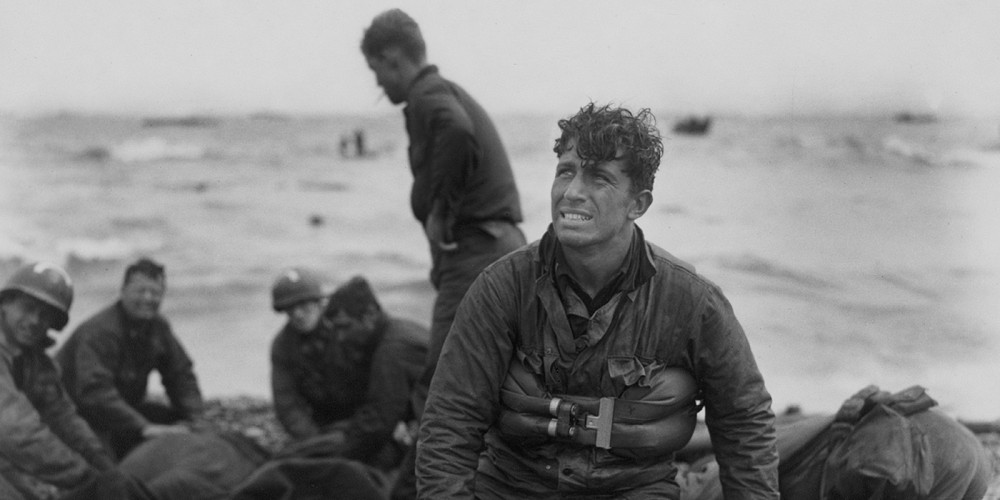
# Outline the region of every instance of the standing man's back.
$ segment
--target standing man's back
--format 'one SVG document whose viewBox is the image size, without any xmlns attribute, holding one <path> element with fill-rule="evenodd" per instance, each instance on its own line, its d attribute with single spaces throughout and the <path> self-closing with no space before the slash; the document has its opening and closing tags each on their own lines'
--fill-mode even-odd
<svg viewBox="0 0 1000 500">
<path fill-rule="evenodd" d="M 464 89 L 440 75 L 437 67 L 427 63 L 425 44 L 417 22 L 401 10 L 393 9 L 377 15 L 364 33 L 361 49 L 379 85 L 393 104 L 405 103 L 404 115 L 409 139 L 409 162 L 414 179 L 410 202 L 413 213 L 424 229 L 429 242 L 432 260 L 431 281 L 438 293 L 434 306 L 427 360 L 418 393 L 425 393 L 436 368 L 437 360 L 460 303 L 472 283 L 483 269 L 501 257 L 525 244 L 525 237 L 517 226 L 522 220 L 519 198 L 509 160 L 497 130 L 486 112 Z M 422 397 L 418 397 L 418 412 L 422 411 Z"/>
<path fill-rule="evenodd" d="M 519 198 L 509 160 L 497 130 L 486 112 L 463 88 L 441 76 L 436 66 L 427 63 L 425 46 L 417 23 L 402 11 L 394 9 L 378 15 L 364 34 L 362 52 L 388 98 L 395 104 L 405 103 L 404 115 L 409 139 L 409 162 L 414 177 L 410 201 L 413 214 L 425 229 L 432 255 L 431 280 L 438 292 L 434 312 L 428 361 L 431 372 L 460 300 L 480 271 L 498 258 L 523 245 L 526 239 L 516 225 L 522 221 Z"/>
<path fill-rule="evenodd" d="M 522 221 L 519 198 L 509 160 L 497 130 L 485 110 L 460 86 L 441 77 L 436 66 L 425 66 L 412 82 L 405 111 L 407 131 L 410 139 L 409 158 L 414 180 L 411 192 L 411 208 L 416 218 L 426 226 L 430 217 L 450 214 L 453 241 L 466 233 L 484 229 L 481 223 L 492 222 L 515 224 Z"/>
</svg>

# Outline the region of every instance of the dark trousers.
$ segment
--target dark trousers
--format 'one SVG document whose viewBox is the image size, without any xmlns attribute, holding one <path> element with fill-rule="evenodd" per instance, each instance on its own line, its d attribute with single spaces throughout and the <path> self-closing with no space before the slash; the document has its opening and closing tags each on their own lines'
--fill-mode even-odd
<svg viewBox="0 0 1000 500">
<path fill-rule="evenodd" d="M 501 221 L 490 221 L 485 223 L 455 230 L 455 237 L 458 247 L 456 251 L 446 252 L 432 246 L 431 250 L 433 263 L 430 279 L 438 292 L 433 309 L 427 358 L 421 382 L 414 389 L 414 404 L 418 419 L 422 413 L 429 386 L 437 365 L 438 358 L 455 316 L 457 310 L 468 289 L 483 270 L 498 259 L 526 244 L 524 233 L 513 223 Z M 390 495 L 393 500 L 413 499 L 416 495 L 416 488 L 414 471 L 415 461 L 415 445 L 412 445 L 401 465 L 400 474 Z"/>
<path fill-rule="evenodd" d="M 424 390 L 429 386 L 436 367 L 438 358 L 459 306 L 468 289 L 483 270 L 495 261 L 526 244 L 523 232 L 513 223 L 499 221 L 491 221 L 477 225 L 455 229 L 457 250 L 446 252 L 432 246 L 433 267 L 431 273 L 431 280 L 437 291 L 437 295 L 433 309 L 427 358 L 421 384 Z M 418 415 L 422 414 L 423 404 L 423 399 L 416 410 Z"/>
</svg>

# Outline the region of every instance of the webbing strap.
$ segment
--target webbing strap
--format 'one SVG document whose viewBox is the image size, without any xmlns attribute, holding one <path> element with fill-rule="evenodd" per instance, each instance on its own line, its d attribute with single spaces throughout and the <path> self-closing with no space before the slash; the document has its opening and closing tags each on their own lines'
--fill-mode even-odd
<svg viewBox="0 0 1000 500">
<path fill-rule="evenodd" d="M 604 415 L 601 405 L 603 399 L 615 399 L 614 403 L 611 407 L 609 415 L 614 415 L 615 422 L 628 423 L 642 423 L 663 418 L 684 409 L 688 409 L 695 406 L 694 395 L 686 398 L 673 401 L 667 404 L 611 398 L 596 398 L 563 396 L 556 405 L 574 405 L 578 407 L 577 412 Z M 509 408 L 515 411 L 525 413 L 556 416 L 557 412 L 552 412 L 554 399 L 530 396 L 505 389 L 501 389 L 501 400 Z"/>
<path fill-rule="evenodd" d="M 641 453 L 653 455 L 676 451 L 683 447 L 688 441 L 693 433 L 696 422 L 695 414 L 688 412 L 682 412 L 645 424 L 611 424 L 609 429 L 590 428 L 586 426 L 562 428 L 558 419 L 549 417 L 514 412 L 506 409 L 501 411 L 497 421 L 498 428 L 507 436 L 518 438 L 525 438 L 545 436 L 579 444 L 607 449 L 631 449 Z"/>
</svg>

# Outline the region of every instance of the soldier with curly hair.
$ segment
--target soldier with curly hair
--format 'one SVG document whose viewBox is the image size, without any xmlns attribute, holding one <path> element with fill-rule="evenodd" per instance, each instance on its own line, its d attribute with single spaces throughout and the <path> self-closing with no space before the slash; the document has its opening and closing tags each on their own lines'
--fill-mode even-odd
<svg viewBox="0 0 1000 500">
<path fill-rule="evenodd" d="M 680 498 L 673 454 L 690 439 L 699 409 L 704 408 L 726 499 L 778 498 L 777 458 L 772 402 L 743 330 L 722 290 L 687 264 L 646 240 L 636 222 L 652 205 L 652 185 L 664 148 L 652 114 L 646 108 L 634 114 L 626 108 L 589 104 L 558 124 L 562 132 L 553 149 L 558 157 L 551 193 L 551 224 L 541 239 L 512 253 L 487 268 L 473 284 L 459 308 L 432 382 L 420 429 L 416 471 L 420 498 Z"/>
</svg>

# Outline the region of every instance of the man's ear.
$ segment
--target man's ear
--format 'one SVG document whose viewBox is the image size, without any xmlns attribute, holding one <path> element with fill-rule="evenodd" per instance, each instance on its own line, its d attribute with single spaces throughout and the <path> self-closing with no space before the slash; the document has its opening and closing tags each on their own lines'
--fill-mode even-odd
<svg viewBox="0 0 1000 500">
<path fill-rule="evenodd" d="M 651 205 L 653 200 L 653 196 L 650 190 L 644 190 L 633 197 L 633 205 L 629 213 L 629 218 L 634 221 L 644 215 Z"/>
</svg>

